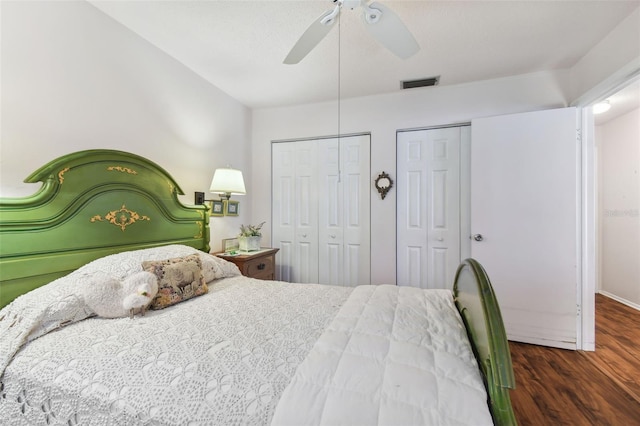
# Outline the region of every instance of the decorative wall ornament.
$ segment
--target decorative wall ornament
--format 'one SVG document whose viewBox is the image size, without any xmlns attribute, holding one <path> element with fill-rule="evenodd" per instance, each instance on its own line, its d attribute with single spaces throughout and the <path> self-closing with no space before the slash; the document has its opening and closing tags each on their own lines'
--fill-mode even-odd
<svg viewBox="0 0 640 426">
<path fill-rule="evenodd" d="M 121 208 L 118 210 L 111 211 L 106 214 L 103 219 L 100 215 L 93 216 L 90 220 L 92 223 L 105 220 L 114 225 L 120 227 L 121 231 L 125 231 L 126 227 L 138 221 L 144 220 L 148 221 L 152 220 L 147 216 L 138 214 L 137 212 L 127 209 L 124 203 Z M 199 232 L 202 233 L 202 227 Z"/>
<path fill-rule="evenodd" d="M 137 175 L 138 173 L 137 171 L 130 169 L 126 167 L 118 166 L 109 166 L 108 168 L 107 166 L 107 171 L 115 171 L 124 172 L 130 174 Z"/>
<path fill-rule="evenodd" d="M 71 169 L 69 168 L 71 167 L 67 167 L 63 169 L 58 173 L 59 184 L 63 184 L 64 180 L 64 174 Z"/>
<path fill-rule="evenodd" d="M 375 186 L 381 196 L 381 199 L 385 199 L 387 193 L 393 186 L 393 181 L 387 173 L 383 171 L 381 174 L 379 174 L 375 181 Z"/>
</svg>

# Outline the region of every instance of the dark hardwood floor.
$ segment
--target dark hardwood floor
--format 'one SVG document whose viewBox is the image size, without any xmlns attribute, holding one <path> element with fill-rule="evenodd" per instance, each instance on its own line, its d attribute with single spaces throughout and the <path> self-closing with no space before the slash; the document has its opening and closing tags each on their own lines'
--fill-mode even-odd
<svg viewBox="0 0 640 426">
<path fill-rule="evenodd" d="M 517 389 L 511 391 L 511 397 L 517 420 L 520 426 L 535 425 L 640 425 L 640 312 L 602 295 L 596 295 L 596 352 L 574 351 L 510 342 Z"/>
</svg>

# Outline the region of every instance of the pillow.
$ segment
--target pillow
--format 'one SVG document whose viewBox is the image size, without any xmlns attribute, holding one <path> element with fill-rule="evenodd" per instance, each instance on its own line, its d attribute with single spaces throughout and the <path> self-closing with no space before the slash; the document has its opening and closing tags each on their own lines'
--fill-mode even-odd
<svg viewBox="0 0 640 426">
<path fill-rule="evenodd" d="M 208 288 L 202 273 L 202 263 L 198 254 L 194 254 L 183 257 L 162 260 L 146 261 L 142 262 L 142 267 L 145 271 L 150 272 L 156 276 L 158 281 L 158 293 L 150 304 L 150 308 L 155 310 L 162 309 L 185 300 L 204 294 L 208 292 Z"/>
<path fill-rule="evenodd" d="M 232 263 L 189 246 L 172 244 L 174 245 L 169 245 L 123 252 L 106 256 L 95 260 L 79 268 L 76 273 L 92 274 L 98 271 L 109 275 L 116 279 L 122 280 L 135 273 L 143 270 L 141 263 L 144 261 L 160 260 L 187 256 L 193 254 L 198 254 L 201 258 L 203 274 L 206 282 L 210 282 L 216 279 L 233 276 L 242 275 L 236 265 Z"/>
<path fill-rule="evenodd" d="M 167 245 L 157 247 L 127 251 L 105 256 L 92 261 L 75 271 L 75 273 L 81 273 L 92 274 L 96 272 L 107 274 L 116 279 L 122 280 L 135 273 L 143 270 L 141 263 L 145 261 L 160 260 L 187 256 L 201 251 L 189 246 L 179 245 Z"/>
<path fill-rule="evenodd" d="M 227 277 L 237 276 L 242 275 L 237 265 L 233 263 L 213 255 L 201 252 L 199 254 L 202 262 L 203 275 L 204 275 L 206 282 L 210 282 L 219 279 Z"/>
</svg>

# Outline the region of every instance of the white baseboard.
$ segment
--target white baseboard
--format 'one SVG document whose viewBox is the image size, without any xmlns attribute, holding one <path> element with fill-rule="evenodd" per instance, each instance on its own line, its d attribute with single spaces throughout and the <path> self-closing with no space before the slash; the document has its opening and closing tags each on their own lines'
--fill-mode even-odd
<svg viewBox="0 0 640 426">
<path fill-rule="evenodd" d="M 619 302 L 630 307 L 640 311 L 640 305 L 629 301 L 613 294 L 606 291 L 600 290 L 599 293 L 603 295 Z"/>
</svg>

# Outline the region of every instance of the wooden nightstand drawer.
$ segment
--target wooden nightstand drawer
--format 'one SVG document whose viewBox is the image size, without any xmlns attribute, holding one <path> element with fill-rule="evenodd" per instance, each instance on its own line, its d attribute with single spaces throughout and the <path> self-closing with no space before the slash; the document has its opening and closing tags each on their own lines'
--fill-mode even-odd
<svg viewBox="0 0 640 426">
<path fill-rule="evenodd" d="M 263 279 L 274 279 L 275 269 L 275 256 L 276 255 L 272 254 L 267 256 L 263 256 L 253 259 L 244 262 L 242 273 L 247 276 Z"/>
<path fill-rule="evenodd" d="M 266 280 L 271 280 L 275 279 L 275 255 L 279 249 L 263 248 L 260 251 L 235 255 L 231 256 L 223 253 L 218 253 L 215 255 L 236 264 L 243 275 L 248 277 Z"/>
</svg>

